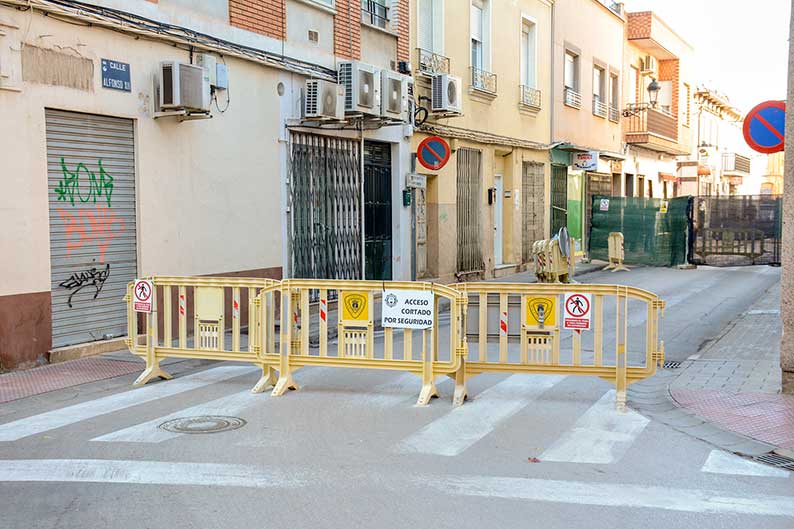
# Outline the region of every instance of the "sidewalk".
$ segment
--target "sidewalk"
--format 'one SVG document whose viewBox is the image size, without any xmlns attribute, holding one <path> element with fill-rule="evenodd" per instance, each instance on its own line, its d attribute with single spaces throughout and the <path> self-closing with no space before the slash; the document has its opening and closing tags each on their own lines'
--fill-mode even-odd
<svg viewBox="0 0 794 529">
<path fill-rule="evenodd" d="M 680 374 L 669 386 L 669 392 L 676 404 L 688 412 L 731 432 L 780 448 L 790 457 L 794 457 L 794 396 L 780 394 L 781 381 L 779 364 L 781 331 L 780 310 L 780 284 L 777 284 L 737 320 L 732 323 L 718 338 L 683 363 Z"/>
</svg>

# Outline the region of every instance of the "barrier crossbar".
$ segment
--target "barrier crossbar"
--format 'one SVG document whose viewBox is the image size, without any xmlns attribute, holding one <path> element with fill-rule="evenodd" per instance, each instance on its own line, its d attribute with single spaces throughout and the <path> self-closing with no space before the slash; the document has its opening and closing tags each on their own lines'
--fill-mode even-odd
<svg viewBox="0 0 794 529">
<path fill-rule="evenodd" d="M 262 392 L 277 380 L 272 367 L 264 358 L 266 353 L 275 349 L 275 302 L 280 284 L 277 280 L 253 278 L 155 276 L 147 279 L 153 282 L 152 312 L 143 314 L 135 312 L 133 307 L 132 282 L 128 284 L 125 298 L 127 302 L 128 330 L 126 344 L 131 352 L 146 360 L 146 367 L 133 385 L 140 386 L 157 377 L 165 379 L 173 378 L 159 364 L 165 358 L 186 358 L 249 362 L 261 366 L 263 374 L 251 392 Z M 145 319 L 145 334 L 139 337 L 139 315 Z"/>
<path fill-rule="evenodd" d="M 463 385 L 470 376 L 486 372 L 535 373 L 596 376 L 616 384 L 617 408 L 625 409 L 627 385 L 651 376 L 664 361 L 664 344 L 659 338 L 659 319 L 663 316 L 664 302 L 653 293 L 634 287 L 615 285 L 552 284 L 516 284 L 483 282 L 451 285 L 469 297 L 466 334 L 472 340 L 469 354 L 464 360 Z M 567 294 L 586 294 L 593 304 L 589 309 L 591 327 L 587 330 L 565 330 L 564 323 L 567 313 L 562 305 Z M 605 355 L 605 316 L 615 315 L 614 359 Z M 636 349 L 635 344 L 643 341 L 644 345 Z"/>
</svg>

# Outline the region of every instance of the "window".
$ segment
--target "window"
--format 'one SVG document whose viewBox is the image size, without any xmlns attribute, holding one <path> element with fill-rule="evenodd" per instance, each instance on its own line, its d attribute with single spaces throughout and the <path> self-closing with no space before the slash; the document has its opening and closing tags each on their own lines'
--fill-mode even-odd
<svg viewBox="0 0 794 529">
<path fill-rule="evenodd" d="M 526 86 L 532 88 L 536 88 L 536 24 L 524 18 L 522 22 L 521 47 L 521 83 Z"/>
<path fill-rule="evenodd" d="M 314 2 L 325 6 L 330 8 L 334 8 L 335 6 L 335 0 L 313 0 Z"/>
<path fill-rule="evenodd" d="M 685 101 L 682 107 L 682 121 L 686 126 L 690 126 L 691 112 L 690 104 L 691 94 L 691 89 L 688 84 L 684 84 L 684 89 Z"/>
<path fill-rule="evenodd" d="M 658 106 L 662 112 L 664 112 L 669 115 L 672 115 L 673 86 L 672 81 L 660 81 L 660 90 L 658 96 Z M 648 85 L 653 79 L 649 78 Z"/>
<path fill-rule="evenodd" d="M 471 66 L 478 70 L 484 70 L 484 21 L 483 4 L 478 0 L 473 0 L 471 6 L 470 22 L 471 38 Z"/>
<path fill-rule="evenodd" d="M 604 86 L 605 80 L 605 73 L 603 68 L 598 66 L 593 66 L 593 91 L 594 101 L 599 102 L 603 102 L 605 99 L 605 90 Z"/>
<path fill-rule="evenodd" d="M 618 75 L 614 74 L 610 74 L 610 107 L 617 109 L 619 106 L 619 79 Z"/>
<path fill-rule="evenodd" d="M 578 64 L 579 56 L 567 50 L 565 53 L 564 80 L 564 87 L 577 92 L 578 86 L 577 72 L 578 70 Z"/>
<path fill-rule="evenodd" d="M 386 0 L 361 0 L 361 21 L 366 24 L 385 29 L 389 26 L 389 9 L 385 4 Z"/>
<path fill-rule="evenodd" d="M 638 69 L 632 66 L 629 71 L 629 85 L 628 102 L 631 104 L 638 104 L 639 80 L 639 73 Z"/>
<path fill-rule="evenodd" d="M 443 0 L 418 0 L 418 7 L 417 31 L 418 41 L 418 47 L 424 50 L 432 52 L 440 55 L 444 55 L 443 36 Z"/>
</svg>

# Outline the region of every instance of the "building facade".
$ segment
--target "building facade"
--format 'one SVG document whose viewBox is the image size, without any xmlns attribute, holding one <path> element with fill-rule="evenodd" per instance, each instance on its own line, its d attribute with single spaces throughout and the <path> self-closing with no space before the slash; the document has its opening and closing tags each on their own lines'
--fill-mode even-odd
<svg viewBox="0 0 794 529">
<path fill-rule="evenodd" d="M 549 215 L 545 206 L 549 192 L 548 150 L 552 96 L 550 92 L 551 23 L 552 3 L 545 0 L 520 0 L 513 2 L 494 0 L 416 0 L 411 3 L 411 54 L 415 80 L 415 97 L 418 107 L 414 147 L 427 137 L 438 135 L 449 141 L 452 153 L 445 167 L 435 171 L 416 165 L 415 170 L 426 178 L 426 188 L 416 190 L 416 276 L 449 282 L 470 277 L 492 277 L 518 270 L 531 261 L 531 243 L 548 235 Z"/>
<path fill-rule="evenodd" d="M 667 198 L 685 194 L 684 187 L 688 175 L 679 171 L 678 159 L 691 154 L 694 123 L 692 100 L 694 92 L 692 62 L 693 48 L 653 12 L 627 13 L 627 29 L 625 45 L 625 98 L 623 123 L 626 146 L 626 159 L 623 165 L 623 192 L 624 196 Z"/>
<path fill-rule="evenodd" d="M 0 291 L 0 368 L 8 369 L 42 363 L 53 348 L 113 339 L 127 332 L 123 297 L 128 280 L 149 275 L 237 275 L 277 278 L 291 276 L 410 278 L 410 214 L 401 202 L 404 175 L 410 166 L 411 128 L 403 114 L 409 77 L 399 73 L 400 62 L 409 60 L 409 0 L 358 2 L 353 0 L 211 1 L 161 0 L 157 2 L 110 0 L 84 4 L 38 0 L 26 4 L 26 11 L 0 6 L 0 132 L 7 193 L 0 215 L 3 222 Z M 337 112 L 335 96 L 327 99 L 328 108 L 307 108 L 309 80 L 337 83 L 341 66 L 354 61 L 370 66 L 394 78 L 398 103 L 388 119 L 373 99 L 358 112 Z"/>
<path fill-rule="evenodd" d="M 557 0 L 554 5 L 554 14 L 551 99 L 553 105 L 552 128 L 552 140 L 555 146 L 551 153 L 551 191 L 550 202 L 551 230 L 554 234 L 565 225 L 576 244 L 576 251 L 582 253 L 586 249 L 590 223 L 592 197 L 597 194 L 619 194 L 621 166 L 623 159 L 621 129 L 620 105 L 624 75 L 623 56 L 623 43 L 626 22 L 622 4 L 597 1 Z"/>
</svg>

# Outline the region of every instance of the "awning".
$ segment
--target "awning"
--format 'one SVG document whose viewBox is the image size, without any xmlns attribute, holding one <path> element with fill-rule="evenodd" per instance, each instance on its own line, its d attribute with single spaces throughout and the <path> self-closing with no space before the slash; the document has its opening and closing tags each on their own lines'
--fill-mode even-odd
<svg viewBox="0 0 794 529">
<path fill-rule="evenodd" d="M 700 165 L 698 166 L 698 170 L 697 172 L 698 176 L 706 176 L 711 174 L 711 170 L 708 166 Z"/>
<path fill-rule="evenodd" d="M 674 182 L 676 181 L 676 177 L 674 174 L 662 172 L 659 172 L 659 177 L 664 181 L 670 181 Z"/>
</svg>

